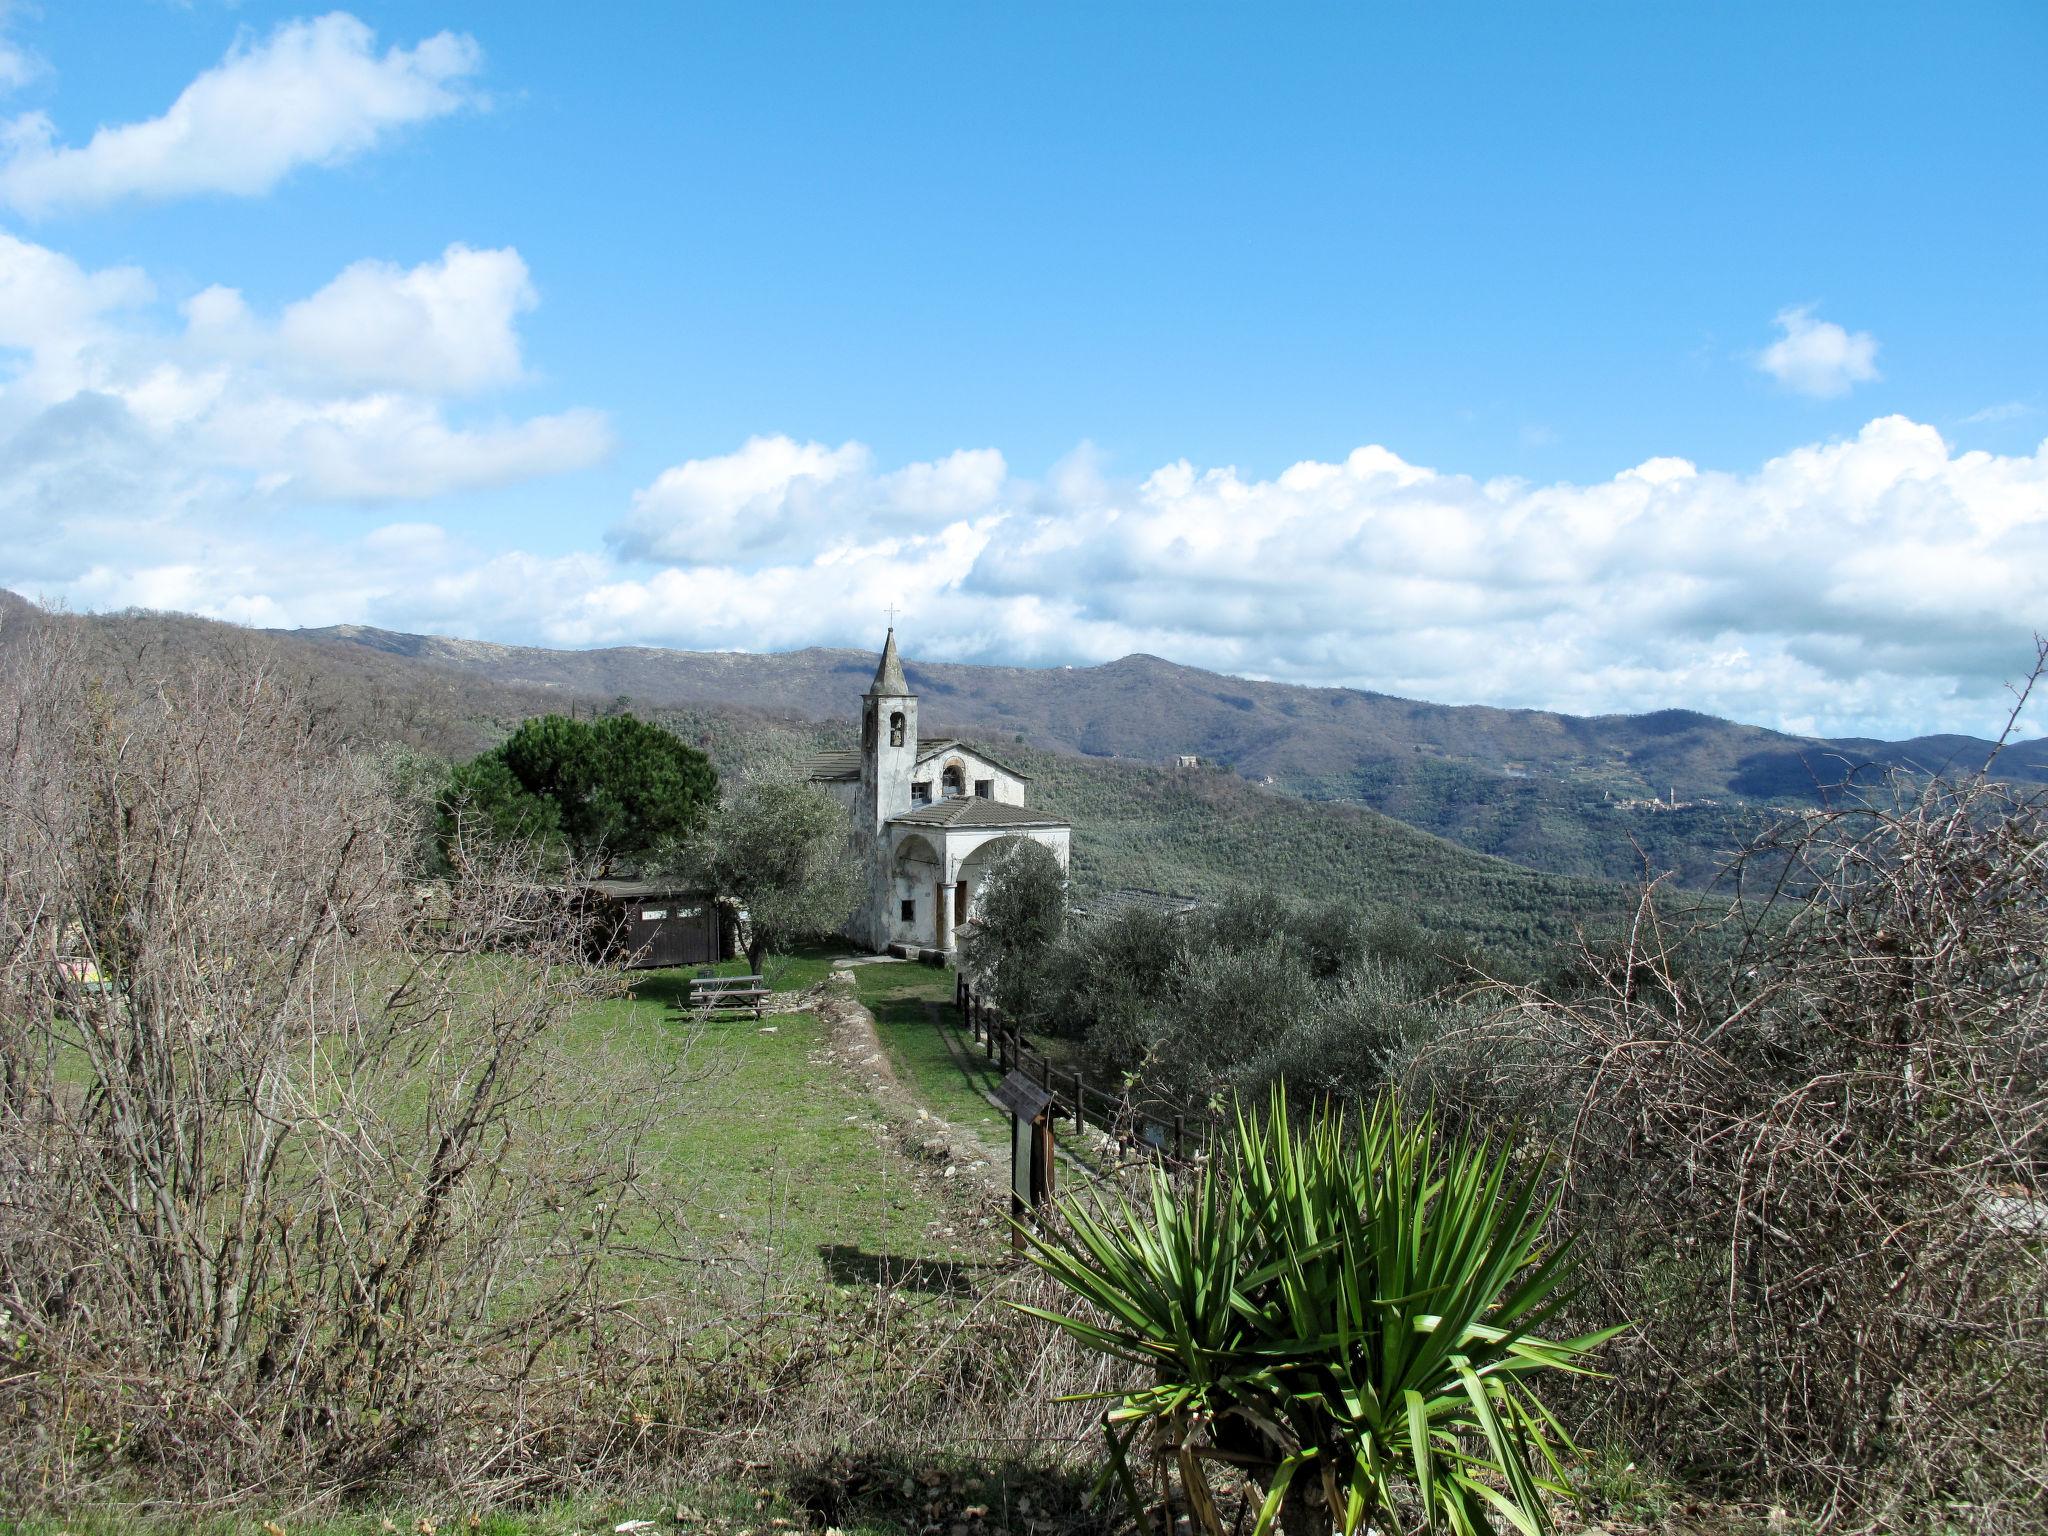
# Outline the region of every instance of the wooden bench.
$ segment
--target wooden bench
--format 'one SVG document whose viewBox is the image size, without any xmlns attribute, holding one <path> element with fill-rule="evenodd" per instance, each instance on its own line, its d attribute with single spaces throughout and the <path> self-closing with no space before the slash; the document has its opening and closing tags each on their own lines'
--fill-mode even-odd
<svg viewBox="0 0 2048 1536">
<path fill-rule="evenodd" d="M 689 1006 L 692 1011 L 705 1014 L 751 1011 L 757 1020 L 762 1016 L 764 1002 L 772 994 L 759 975 L 745 976 L 692 978 L 690 982 Z"/>
</svg>

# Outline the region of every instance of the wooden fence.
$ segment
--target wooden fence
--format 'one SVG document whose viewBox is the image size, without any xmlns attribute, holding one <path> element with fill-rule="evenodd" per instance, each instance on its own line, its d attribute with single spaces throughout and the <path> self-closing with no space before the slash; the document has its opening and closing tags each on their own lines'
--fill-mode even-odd
<svg viewBox="0 0 2048 1536">
<path fill-rule="evenodd" d="M 1090 1083 L 1082 1070 L 1058 1067 L 1032 1047 L 1019 1028 L 1003 1019 L 997 1005 L 977 993 L 964 973 L 957 975 L 955 1004 L 962 1028 L 1002 1073 L 1020 1069 L 1052 1097 L 1048 1112 L 1055 1122 L 1068 1119 L 1077 1130 L 1092 1124 L 1126 1149 L 1182 1164 L 1205 1137 L 1207 1117 L 1169 1106 L 1140 1104 L 1125 1093 L 1110 1093 Z"/>
</svg>

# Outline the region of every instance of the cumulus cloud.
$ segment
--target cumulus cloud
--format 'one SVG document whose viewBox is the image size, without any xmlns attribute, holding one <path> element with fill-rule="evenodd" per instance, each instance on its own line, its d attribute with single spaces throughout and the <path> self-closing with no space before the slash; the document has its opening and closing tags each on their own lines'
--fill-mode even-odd
<svg viewBox="0 0 2048 1536">
<path fill-rule="evenodd" d="M 421 499 L 590 465 L 610 449 L 610 429 L 601 412 L 578 409 L 528 417 L 454 418 L 452 399 L 522 376 L 515 315 L 535 302 L 525 266 L 515 251 L 477 252 L 460 246 L 411 270 L 358 265 L 272 322 L 262 320 L 232 288 L 213 286 L 185 301 L 183 332 L 160 323 L 151 279 L 133 267 L 88 270 L 61 252 L 0 234 L 0 346 L 9 370 L 0 380 L 0 540 L 39 541 L 52 517 L 83 528 L 114 511 L 175 526 L 192 505 Z"/>
<path fill-rule="evenodd" d="M 476 250 L 459 243 L 449 246 L 439 259 L 407 268 L 380 261 L 355 262 L 312 296 L 287 305 L 275 325 L 260 321 L 238 291 L 217 284 L 193 296 L 183 305 L 188 337 L 199 352 L 240 361 L 266 360 L 306 383 L 345 389 L 392 388 L 455 396 L 520 382 L 525 375 L 517 321 L 539 301 L 526 264 L 516 249 Z"/>
<path fill-rule="evenodd" d="M 634 497 L 631 512 L 610 534 L 614 547 L 627 557 L 684 564 L 726 564 L 735 559 L 804 558 L 878 538 L 891 542 L 998 510 L 1007 477 L 1005 458 L 995 449 L 962 450 L 937 461 L 914 463 L 885 474 L 875 474 L 870 450 L 855 442 L 832 447 L 777 435 L 751 438 L 734 453 L 688 460 L 667 470 Z"/>
<path fill-rule="evenodd" d="M 409 48 L 394 46 L 378 54 L 373 31 L 354 16 L 338 12 L 312 20 L 287 23 L 259 42 L 239 42 L 220 63 L 195 78 L 159 118 L 99 128 L 82 147 L 59 144 L 54 123 L 40 111 L 19 116 L 4 128 L 4 159 L 0 159 L 0 201 L 30 215 L 107 205 L 128 198 L 160 200 L 202 193 L 260 195 L 302 165 L 335 165 L 364 153 L 407 126 L 449 114 L 477 99 L 470 82 L 481 66 L 481 52 L 471 37 L 444 31 Z"/>
<path fill-rule="evenodd" d="M 1587 483 L 1482 479 L 1416 464 L 1381 445 L 1263 477 L 1182 460 L 1121 480 L 1085 446 L 1037 480 L 1016 475 L 992 449 L 889 467 L 863 446 L 766 437 L 665 470 L 636 497 L 609 550 L 550 557 L 467 545 L 434 526 L 402 521 L 352 542 L 278 558 L 245 537 L 195 558 L 187 545 L 142 540 L 121 564 L 100 553 L 66 588 L 82 606 L 177 591 L 181 606 L 278 623 L 361 622 L 560 645 L 634 643 L 758 650 L 870 642 L 892 603 L 913 655 L 1017 664 L 1086 663 L 1142 650 L 1232 673 L 1365 687 L 1428 699 L 1604 712 L 1681 705 L 1832 734 L 1994 729 L 2003 717 L 2002 681 L 2032 653 L 2028 635 L 2048 617 L 2048 443 L 2031 456 L 1958 451 L 1930 426 L 1893 415 L 1736 473 L 1665 455 Z M 43 423 L 45 454 L 74 464 L 115 462 L 77 445 L 133 424 L 81 410 L 77 421 Z M 99 503 L 134 521 L 150 514 L 118 485 Z"/>
<path fill-rule="evenodd" d="M 1599 483 L 1538 484 L 1437 472 L 1373 445 L 1336 462 L 1304 461 L 1267 480 L 1180 460 L 1118 486 L 1088 452 L 1038 483 L 990 476 L 922 528 L 892 498 L 906 471 L 882 471 L 852 443 L 833 450 L 769 439 L 667 472 L 637 500 L 631 553 L 665 568 L 619 574 L 541 620 L 541 637 L 566 645 L 645 641 L 760 649 L 861 638 L 893 600 L 922 654 L 1012 662 L 1099 661 L 1140 649 L 1231 672 L 1360 686 L 1449 701 L 1543 705 L 1589 712 L 1683 704 L 1757 721 L 1817 721 L 1834 730 L 1988 729 L 1997 723 L 2001 679 L 2031 652 L 2028 634 L 2048 616 L 2048 457 L 1956 453 L 1932 426 L 1884 416 L 1851 438 L 1801 447 L 1742 474 L 1701 468 L 1678 456 L 1655 457 Z M 753 515 L 787 523 L 762 546 L 730 538 Z"/>
<path fill-rule="evenodd" d="M 1756 366 L 1791 391 L 1822 399 L 1845 394 L 1856 384 L 1880 378 L 1875 362 L 1878 344 L 1871 332 L 1849 332 L 1834 322 L 1815 319 L 1812 305 L 1782 309 L 1774 319 L 1782 334 L 1756 357 Z"/>
<path fill-rule="evenodd" d="M 2002 682 L 2048 623 L 2048 444 L 2030 455 L 1959 451 L 1935 427 L 1894 415 L 1737 471 L 1667 453 L 1585 483 L 1482 478 L 1419 464 L 1380 444 L 1262 476 L 1184 458 L 1126 477 L 1086 442 L 1037 477 L 1021 474 L 992 446 L 885 464 L 868 446 L 766 435 L 675 462 L 629 498 L 603 547 L 542 555 L 453 532 L 431 499 L 587 465 L 608 451 L 609 427 L 596 411 L 493 415 L 476 396 L 526 376 L 517 323 L 535 297 L 519 253 L 454 247 L 414 267 L 358 263 L 300 302 L 258 309 L 227 285 L 197 291 L 172 315 L 142 270 L 86 267 L 59 251 L 0 234 L 0 584 L 93 607 L 140 602 L 277 625 L 351 621 L 562 645 L 634 643 L 749 649 L 872 642 L 884 608 L 896 604 L 913 654 L 1016 664 L 1086 663 L 1143 650 L 1227 672 L 1364 687 L 1437 700 L 1602 711 L 1681 705 L 1839 734 L 1993 729 L 2003 717 Z M 303 511 L 334 500 L 359 506 L 425 502 L 350 535 L 314 532 Z"/>
</svg>

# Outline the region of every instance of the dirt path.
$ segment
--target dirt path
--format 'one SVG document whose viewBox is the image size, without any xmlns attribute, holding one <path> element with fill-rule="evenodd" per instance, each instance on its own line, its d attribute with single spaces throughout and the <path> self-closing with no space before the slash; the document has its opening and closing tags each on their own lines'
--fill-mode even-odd
<svg viewBox="0 0 2048 1536">
<path fill-rule="evenodd" d="M 939 1177 L 962 1180 L 975 1197 L 997 1200 L 1007 1212 L 1007 1176 L 994 1151 L 975 1134 L 929 1111 L 899 1079 L 877 1032 L 874 1016 L 855 996 L 852 975 L 839 971 L 808 994 L 808 1006 L 825 1026 L 825 1056 L 832 1067 L 865 1084 L 880 1109 L 884 1112 L 905 1151 L 918 1159 L 939 1165 Z"/>
</svg>

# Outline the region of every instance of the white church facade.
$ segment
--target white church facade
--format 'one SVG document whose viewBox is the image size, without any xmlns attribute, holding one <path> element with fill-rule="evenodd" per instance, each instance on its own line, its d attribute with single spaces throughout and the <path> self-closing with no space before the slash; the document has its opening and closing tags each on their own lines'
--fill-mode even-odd
<svg viewBox="0 0 2048 1536">
<path fill-rule="evenodd" d="M 846 927 L 847 937 L 877 953 L 892 948 L 954 950 L 957 931 L 975 916 L 977 897 L 991 867 L 1018 838 L 1042 843 L 1054 852 L 1064 870 L 1070 860 L 1071 826 L 1062 819 L 1028 808 L 1029 778 L 1001 764 L 979 749 L 954 739 L 919 740 L 916 697 L 907 685 L 892 628 L 862 706 L 860 749 L 820 753 L 810 765 L 808 779 L 844 805 L 852 817 L 866 875 L 863 902 Z"/>
</svg>

